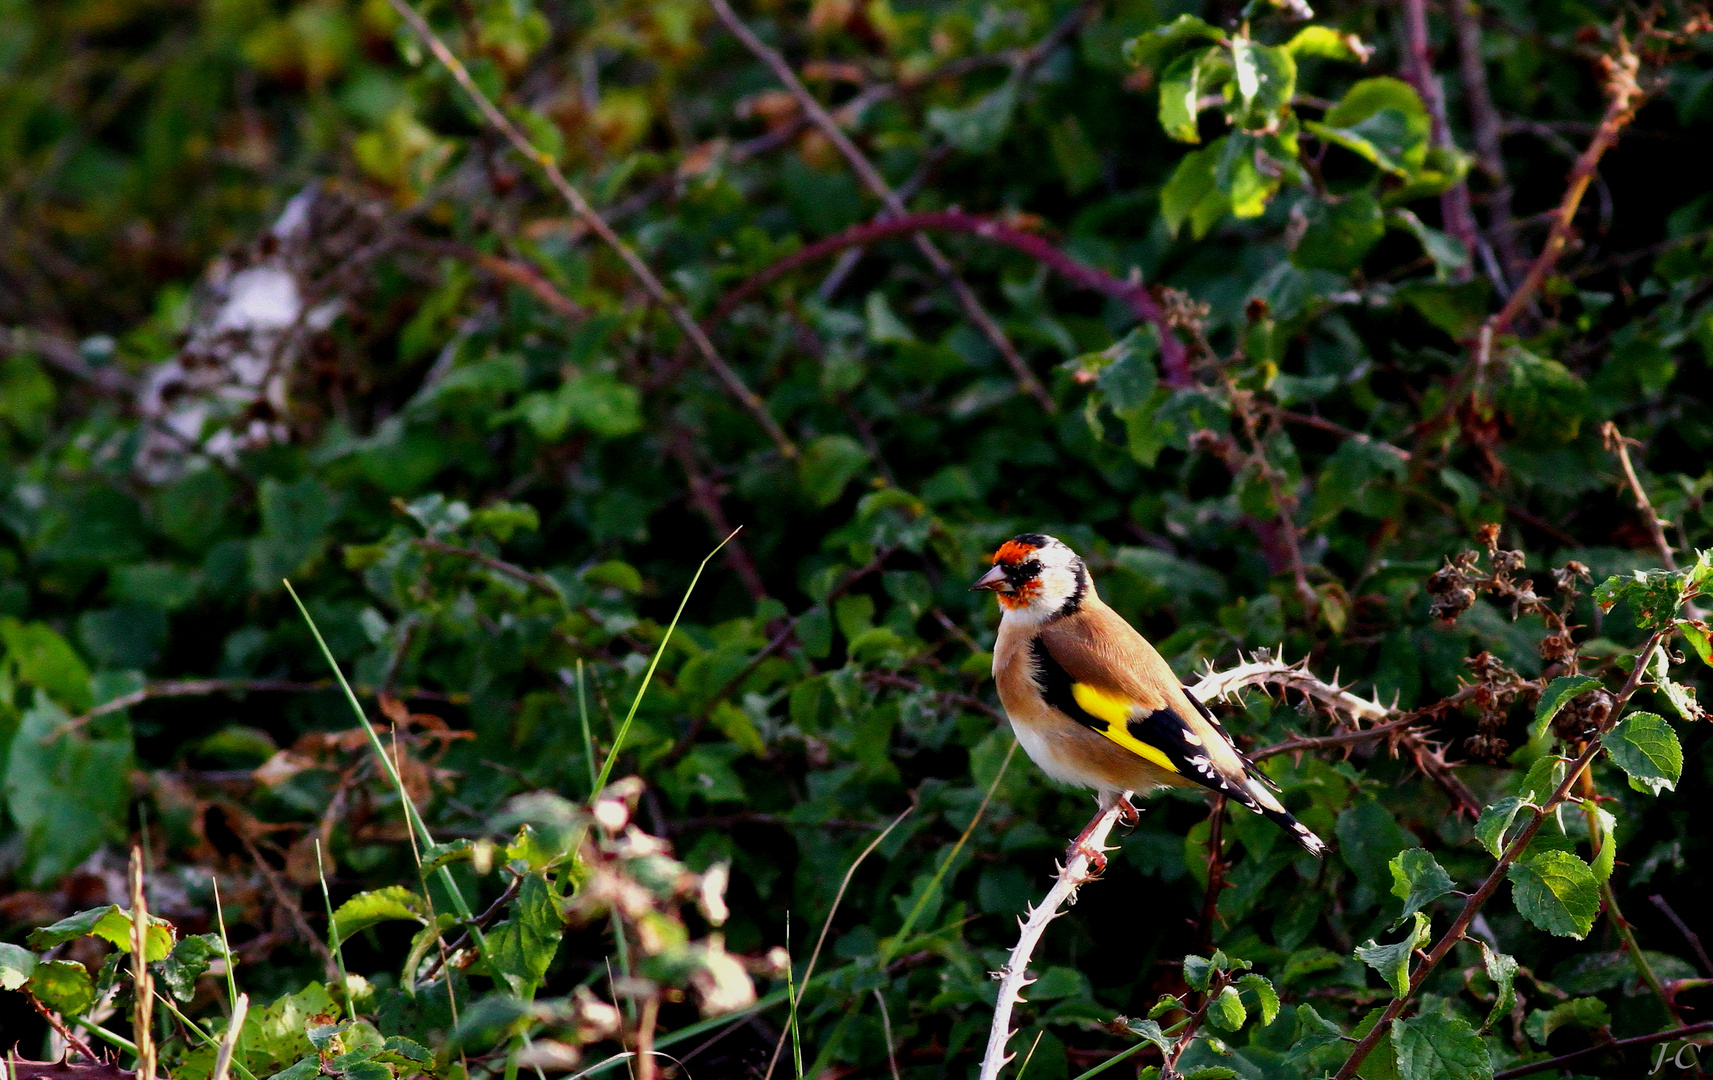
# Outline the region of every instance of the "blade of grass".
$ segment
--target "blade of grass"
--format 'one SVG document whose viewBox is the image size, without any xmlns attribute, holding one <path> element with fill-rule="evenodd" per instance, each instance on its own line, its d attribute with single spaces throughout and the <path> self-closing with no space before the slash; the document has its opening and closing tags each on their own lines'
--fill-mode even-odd
<svg viewBox="0 0 1713 1080">
<path fill-rule="evenodd" d="M 605 788 L 646 690 L 687 605 L 689 599 L 707 565 L 741 529 L 741 525 L 719 543 L 701 562 L 688 585 L 675 613 L 645 673 L 643 680 L 615 737 L 614 744 L 595 781 L 593 794 L 597 794 Z"/>
<path fill-rule="evenodd" d="M 826 916 L 804 973 L 805 989 L 808 985 L 834 918 L 855 872 L 866 859 L 918 805 L 914 793 L 911 802 L 879 835 L 874 838 L 848 867 Z M 776 1043 L 764 1080 L 770 1078 L 782 1052 L 786 1034 L 782 1032 Z M 791 1012 L 794 1033 L 797 1007 L 802 995 L 794 994 L 791 999 Z M 800 1054 L 797 1068 L 801 1071 Z"/>
<path fill-rule="evenodd" d="M 585 754 L 591 785 L 591 799 L 596 791 L 595 785 L 597 777 L 596 753 L 586 700 L 584 662 L 579 657 L 576 662 L 576 687 L 579 715 L 585 749 Z"/>
<path fill-rule="evenodd" d="M 222 954 L 229 994 L 229 1010 L 235 1011 L 238 997 L 234 972 L 235 960 L 231 951 L 223 915 L 223 908 L 216 876 L 211 874 L 211 883 L 216 907 L 217 921 L 222 948 Z"/>
<path fill-rule="evenodd" d="M 313 839 L 319 880 L 328 919 L 328 938 L 341 982 L 341 990 L 346 999 L 347 1011 L 354 1022 L 357 1018 L 354 1003 L 351 999 L 350 983 L 342 954 L 342 946 L 335 919 L 323 863 L 319 837 Z"/>
<path fill-rule="evenodd" d="M 1046 1033 L 1044 1028 L 1037 1032 L 1037 1034 L 1016 1075 L 1015 1080 L 1021 1080 L 1029 1065 L 1042 1037 Z"/>
<path fill-rule="evenodd" d="M 205 1045 L 216 1049 L 217 1055 L 223 1042 L 184 1015 L 168 995 L 163 995 L 157 990 L 155 994 L 157 1000 L 177 1019 L 184 1028 L 194 1033 Z M 242 1037 L 241 1027 L 248 1008 L 248 995 L 240 995 L 242 1014 L 235 1008 L 232 1021 L 229 1025 L 226 1038 L 233 1041 L 235 1050 Z M 238 1060 L 233 1059 L 230 1065 L 248 1080 L 256 1080 L 255 1076 Z"/>
<path fill-rule="evenodd" d="M 1017 749 L 1017 744 L 1014 740 L 989 786 L 975 814 L 947 857 L 941 864 L 928 886 L 907 915 L 897 934 L 892 937 L 890 944 L 882 946 L 880 959 L 883 966 L 897 956 L 898 944 L 906 938 L 929 901 L 938 891 L 946 875 L 982 818 Z"/>
<path fill-rule="evenodd" d="M 1075 1080 L 1088 1080 L 1098 1074 L 1110 1069 L 1136 1055 L 1153 1044 L 1147 1041 L 1143 1040 L 1079 1075 Z"/>
<path fill-rule="evenodd" d="M 307 624 L 326 662 L 333 673 L 370 745 L 398 794 L 405 813 L 407 826 L 418 838 L 424 847 L 432 846 L 434 841 L 413 802 L 409 797 L 397 768 L 385 749 L 315 622 L 290 582 L 282 579 L 287 590 Z M 438 876 L 461 919 L 472 920 L 475 916 L 447 865 L 439 869 Z M 486 954 L 485 935 L 472 923 L 469 928 L 472 939 L 482 953 Z"/>
<path fill-rule="evenodd" d="M 795 1080 L 802 1080 L 803 1071 L 800 1029 L 798 1021 L 798 1008 L 799 996 L 796 992 L 790 954 L 790 916 L 787 910 L 785 920 L 785 945 L 787 956 L 786 972 L 789 1009 L 788 1018 L 788 1029 L 792 1044 L 793 1050 Z"/>
</svg>

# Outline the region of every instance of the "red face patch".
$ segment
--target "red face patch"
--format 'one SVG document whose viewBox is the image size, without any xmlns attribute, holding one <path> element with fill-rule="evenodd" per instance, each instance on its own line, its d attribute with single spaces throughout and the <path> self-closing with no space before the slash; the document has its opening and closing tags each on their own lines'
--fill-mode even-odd
<svg viewBox="0 0 1713 1080">
<path fill-rule="evenodd" d="M 999 547 L 992 559 L 993 564 L 997 565 L 1001 564 L 1014 565 L 1022 562 L 1039 549 L 1034 545 L 1013 540 L 1009 540 Z"/>
</svg>

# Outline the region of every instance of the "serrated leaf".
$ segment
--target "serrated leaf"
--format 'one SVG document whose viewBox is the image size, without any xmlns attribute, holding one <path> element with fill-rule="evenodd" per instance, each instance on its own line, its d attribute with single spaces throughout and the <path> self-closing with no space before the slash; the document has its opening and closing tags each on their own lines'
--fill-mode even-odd
<svg viewBox="0 0 1713 1080">
<path fill-rule="evenodd" d="M 1388 863 L 1393 879 L 1392 895 L 1404 900 L 1403 910 L 1397 920 L 1392 924 L 1394 928 L 1437 898 L 1453 891 L 1453 882 L 1431 853 L 1421 848 L 1413 848 L 1400 853 Z"/>
<path fill-rule="evenodd" d="M 1295 57 L 1312 57 L 1358 63 L 1364 62 L 1365 53 L 1373 51 L 1362 44 L 1359 38 L 1352 34 L 1341 33 L 1327 26 L 1319 25 L 1310 25 L 1301 30 L 1283 47 Z"/>
<path fill-rule="evenodd" d="M 1588 675 L 1574 675 L 1555 678 L 1542 693 L 1537 706 L 1534 723 L 1534 732 L 1542 731 L 1545 727 L 1567 703 L 1588 690 L 1600 685 L 1600 680 Z"/>
<path fill-rule="evenodd" d="M 1593 997 L 1579 997 L 1557 1003 L 1549 1010 L 1533 1010 L 1525 1022 L 1525 1032 L 1538 1044 L 1544 1046 L 1556 1030 L 1567 1027 L 1596 1031 L 1609 1025 L 1611 1021 L 1610 1011 L 1603 1001 Z"/>
<path fill-rule="evenodd" d="M 1599 848 L 1592 853 L 1591 867 L 1597 882 L 1603 883 L 1609 880 L 1614 866 L 1616 846 L 1615 836 L 1616 816 L 1591 800 L 1582 800 L 1584 811 L 1593 814 L 1601 842 Z"/>
<path fill-rule="evenodd" d="M 1535 805 L 1544 805 L 1563 782 L 1569 763 L 1565 758 L 1550 754 L 1544 755 L 1533 763 L 1523 780 L 1520 793 L 1524 799 Z"/>
<path fill-rule="evenodd" d="M 1671 708 L 1681 719 L 1692 722 L 1704 719 L 1706 714 L 1697 701 L 1695 688 L 1663 677 L 1657 681 L 1655 688 L 1667 701 Z"/>
<path fill-rule="evenodd" d="M 1590 867 L 1576 856 L 1564 851 L 1546 850 L 1510 866 L 1506 874 L 1513 885 L 1513 900 L 1520 913 L 1541 929 L 1558 936 L 1584 938 L 1591 927 L 1599 909 L 1598 885 Z"/>
<path fill-rule="evenodd" d="M 1239 1075 L 1236 1071 L 1226 1066 L 1208 1065 L 1194 1068 L 1183 1074 L 1184 1080 L 1235 1080 Z"/>
<path fill-rule="evenodd" d="M 448 865 L 458 862 L 470 861 L 474 855 L 476 844 L 465 837 L 448 842 L 435 844 L 423 850 L 421 862 L 421 874 L 425 877 Z"/>
<path fill-rule="evenodd" d="M 56 960 L 40 961 L 34 968 L 26 984 L 29 993 L 48 1008 L 65 1015 L 80 1014 L 96 1001 L 96 994 L 93 982 L 83 964 L 74 961 Z"/>
<path fill-rule="evenodd" d="M 1200 143 L 1197 126 L 1201 98 L 1210 91 L 1214 83 L 1230 76 L 1230 65 L 1221 49 L 1207 48 L 1179 56 L 1167 66 L 1160 78 L 1158 116 L 1161 126 L 1169 137 L 1181 142 Z"/>
<path fill-rule="evenodd" d="M 131 918 L 129 910 L 113 904 L 76 913 L 49 926 L 32 930 L 26 941 L 33 949 L 44 950 L 85 935 L 97 936 L 125 952 L 131 951 Z M 174 932 L 172 924 L 164 919 L 149 915 L 150 925 L 145 938 L 145 959 L 151 962 L 164 959 L 173 948 Z"/>
<path fill-rule="evenodd" d="M 1270 980 L 1258 973 L 1251 973 L 1243 976 L 1237 984 L 1240 988 L 1249 990 L 1255 994 L 1262 1026 L 1270 1026 L 1277 1017 L 1280 1005 L 1278 993 Z"/>
<path fill-rule="evenodd" d="M 401 973 L 401 983 L 407 994 L 414 996 L 416 989 L 416 978 L 425 958 L 444 932 L 456 923 L 456 918 L 449 913 L 438 913 L 433 922 L 419 930 L 413 937 Z"/>
<path fill-rule="evenodd" d="M 1713 667 L 1713 633 L 1705 621 L 1681 619 L 1677 621 L 1677 627 L 1692 649 L 1705 665 Z"/>
<path fill-rule="evenodd" d="M 512 903 L 512 915 L 488 935 L 488 959 L 495 971 L 518 996 L 528 998 L 540 984 L 556 952 L 563 933 L 564 923 L 557 900 L 544 878 L 538 874 L 529 874 L 522 879 L 518 895 Z"/>
<path fill-rule="evenodd" d="M 1297 1006 L 1295 1012 L 1295 1024 L 1291 1045 L 1294 1054 L 1306 1053 L 1323 1046 L 1335 1044 L 1343 1040 L 1343 1032 L 1338 1026 L 1320 1015 L 1311 1005 L 1304 1003 Z"/>
<path fill-rule="evenodd" d="M 1533 804 L 1514 795 L 1499 800 L 1483 809 L 1474 830 L 1477 839 L 1494 858 L 1498 858 L 1506 847 L 1505 835 L 1519 810 Z"/>
<path fill-rule="evenodd" d="M 1637 712 L 1625 717 L 1605 736 L 1604 747 L 1612 759 L 1629 777 L 1633 788 L 1656 795 L 1662 790 L 1674 790 L 1682 771 L 1683 751 L 1677 735 L 1668 722 L 1655 713 Z"/>
<path fill-rule="evenodd" d="M 1151 1019 L 1131 1019 L 1126 1022 L 1126 1027 L 1134 1034 L 1156 1046 L 1164 1054 L 1170 1054 L 1173 1044 L 1171 1039 L 1164 1035 L 1158 1023 Z"/>
<path fill-rule="evenodd" d="M 20 946 L 8 943 L 0 943 L 0 989 L 17 990 L 26 984 L 37 966 L 38 961 L 36 955 Z"/>
<path fill-rule="evenodd" d="M 160 974 L 173 996 L 183 1003 L 189 1004 L 194 996 L 197 980 L 206 972 L 215 958 L 224 956 L 224 947 L 219 937 L 213 934 L 190 935 L 178 942 L 167 957 L 160 962 Z"/>
<path fill-rule="evenodd" d="M 388 886 L 381 889 L 357 894 L 340 905 L 332 916 L 336 940 L 341 943 L 360 931 L 387 921 L 406 920 L 427 923 L 427 905 L 417 894 L 400 886 Z"/>
<path fill-rule="evenodd" d="M 1412 916 L 1413 925 L 1404 938 L 1395 943 L 1382 945 L 1371 939 L 1355 949 L 1355 956 L 1378 972 L 1398 996 L 1403 996 L 1408 991 L 1410 962 L 1414 951 L 1430 939 L 1430 921 L 1424 913 L 1417 912 Z"/>
<path fill-rule="evenodd" d="M 1247 1018 L 1247 1010 L 1236 987 L 1232 985 L 1225 985 L 1220 991 L 1208 1004 L 1206 1016 L 1212 1024 L 1227 1031 L 1235 1032 L 1241 1029 Z"/>
<path fill-rule="evenodd" d="M 1214 964 L 1207 958 L 1191 955 L 1185 957 L 1183 963 L 1183 972 L 1186 983 L 1193 989 L 1206 992 L 1209 986 Z"/>
<path fill-rule="evenodd" d="M 1148 1015 L 1148 1019 L 1157 1019 L 1172 1010 L 1189 1011 L 1184 1005 L 1181 999 L 1173 995 L 1165 994 L 1160 997 L 1150 1009 Z"/>
<path fill-rule="evenodd" d="M 1494 951 L 1484 942 L 1479 942 L 1482 953 L 1484 967 L 1487 975 L 1496 984 L 1497 992 L 1495 1003 L 1483 1025 L 1483 1030 L 1490 1028 L 1501 1019 L 1510 1013 L 1516 999 L 1514 981 L 1519 969 L 1518 961 L 1507 954 Z"/>
<path fill-rule="evenodd" d="M 1493 1074 L 1491 1060 L 1482 1037 L 1465 1021 L 1432 1014 L 1394 1021 L 1391 1034 L 1400 1080 L 1490 1080 Z"/>
<path fill-rule="evenodd" d="M 1239 108 L 1234 115 L 1235 122 L 1244 129 L 1270 129 L 1277 124 L 1279 113 L 1289 105 L 1295 87 L 1296 65 L 1292 54 L 1287 49 L 1262 45 L 1245 36 L 1232 41 L 1230 53 Z"/>
<path fill-rule="evenodd" d="M 378 1058 L 388 1063 L 409 1066 L 430 1065 L 435 1059 L 432 1051 L 411 1039 L 397 1035 L 386 1037 Z"/>
</svg>

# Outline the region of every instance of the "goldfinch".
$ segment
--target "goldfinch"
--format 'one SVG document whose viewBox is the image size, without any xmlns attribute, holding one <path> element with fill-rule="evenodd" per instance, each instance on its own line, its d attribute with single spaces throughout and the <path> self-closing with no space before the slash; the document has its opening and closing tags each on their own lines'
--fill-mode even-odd
<svg viewBox="0 0 1713 1080">
<path fill-rule="evenodd" d="M 1082 558 L 1054 537 L 1032 533 L 1017 536 L 997 549 L 990 570 L 971 587 L 994 592 L 1003 611 L 992 666 L 999 696 L 1017 738 L 1032 760 L 1052 779 L 1096 790 L 1103 812 L 1132 792 L 1143 795 L 1164 786 L 1199 786 L 1215 791 L 1278 824 L 1310 853 L 1324 854 L 1325 843 L 1286 811 L 1267 785 L 1271 783 L 1240 754 L 1215 716 L 1184 688 L 1156 649 L 1098 596 Z M 1105 865 L 1104 855 L 1084 847 L 1087 828 L 1071 847 L 1090 856 L 1098 872 Z M 1135 811 L 1126 800 L 1122 811 L 1133 822 Z"/>
</svg>

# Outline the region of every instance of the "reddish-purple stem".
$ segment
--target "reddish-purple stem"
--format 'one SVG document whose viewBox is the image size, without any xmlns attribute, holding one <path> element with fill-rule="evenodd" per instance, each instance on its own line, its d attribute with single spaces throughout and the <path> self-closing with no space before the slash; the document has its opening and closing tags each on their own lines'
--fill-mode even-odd
<svg viewBox="0 0 1713 1080">
<path fill-rule="evenodd" d="M 705 324 L 718 324 L 759 291 L 784 275 L 849 248 L 863 246 L 888 237 L 928 231 L 959 232 L 1008 246 L 1040 262 L 1074 284 L 1125 303 L 1137 317 L 1155 325 L 1159 331 L 1165 381 L 1172 386 L 1189 386 L 1193 380 L 1185 347 L 1169 325 L 1162 307 L 1139 279 L 1127 281 L 1075 259 L 1044 238 L 989 217 L 956 210 L 906 214 L 863 223 L 798 250 L 747 279 L 722 297 Z"/>
</svg>

